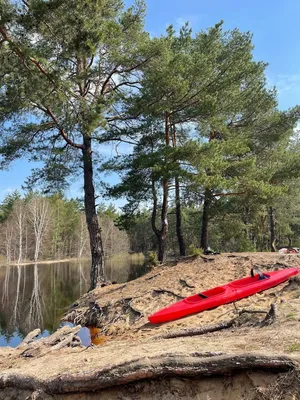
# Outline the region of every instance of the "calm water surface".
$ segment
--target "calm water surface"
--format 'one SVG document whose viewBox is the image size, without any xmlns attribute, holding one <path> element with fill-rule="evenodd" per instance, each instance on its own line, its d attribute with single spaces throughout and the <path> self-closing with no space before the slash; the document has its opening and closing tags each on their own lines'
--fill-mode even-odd
<svg viewBox="0 0 300 400">
<path fill-rule="evenodd" d="M 63 314 L 71 304 L 89 289 L 90 261 L 77 261 L 72 262 L 41 264 L 22 266 L 0 266 L 0 346 L 9 346 L 16 347 L 30 331 L 38 327 L 42 330 L 41 336 L 47 336 L 56 330 L 60 325 L 60 320 Z M 132 280 L 146 273 L 146 266 L 143 258 L 129 257 L 106 259 L 105 274 L 106 279 L 120 283 Z M 80 335 L 84 344 L 90 344 L 90 335 L 88 329 L 82 329 Z"/>
</svg>

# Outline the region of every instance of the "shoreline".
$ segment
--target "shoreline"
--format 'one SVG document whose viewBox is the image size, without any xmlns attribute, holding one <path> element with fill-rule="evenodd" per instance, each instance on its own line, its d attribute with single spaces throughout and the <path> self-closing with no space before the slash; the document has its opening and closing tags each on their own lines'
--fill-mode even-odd
<svg viewBox="0 0 300 400">
<path fill-rule="evenodd" d="M 90 258 L 86 257 L 82 258 L 67 258 L 55 260 L 40 260 L 36 262 L 32 261 L 28 261 L 20 263 L 15 262 L 8 264 L 4 262 L 2 264 L 0 261 L 0 269 L 1 267 L 12 266 L 22 266 L 40 264 L 50 264 L 54 263 L 73 262 L 78 262 L 83 261 L 83 262 L 91 260 Z M 132 256 L 134 255 L 142 258 L 142 257 L 146 258 L 145 257 L 142 253 L 129 254 L 123 253 L 119 253 L 108 257 L 105 257 L 105 260 L 108 259 L 118 258 L 126 256 Z"/>
<path fill-rule="evenodd" d="M 51 260 L 41 260 L 36 262 L 32 261 L 25 262 L 19 263 L 16 262 L 8 264 L 0 264 L 0 267 L 15 266 L 22 266 L 40 264 L 48 264 L 57 263 L 70 262 L 83 261 L 87 261 L 90 259 L 88 258 L 65 258 L 67 259 Z"/>
</svg>

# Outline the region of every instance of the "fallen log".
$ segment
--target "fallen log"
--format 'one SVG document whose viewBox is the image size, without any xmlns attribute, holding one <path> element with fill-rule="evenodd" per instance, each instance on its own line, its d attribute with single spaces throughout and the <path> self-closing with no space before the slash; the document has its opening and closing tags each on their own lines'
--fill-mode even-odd
<svg viewBox="0 0 300 400">
<path fill-rule="evenodd" d="M 80 338 L 76 334 L 80 331 L 81 325 L 74 327 L 65 326 L 59 329 L 50 336 L 45 338 L 42 338 L 38 340 L 33 340 L 33 338 L 37 336 L 38 329 L 29 333 L 23 341 L 17 348 L 23 350 L 20 354 L 20 356 L 25 357 L 40 357 L 50 352 L 61 349 L 65 347 L 70 347 L 81 346 L 81 342 Z"/>
<path fill-rule="evenodd" d="M 28 333 L 27 335 L 23 340 L 17 347 L 20 348 L 18 347 L 26 346 L 33 342 L 37 337 L 37 336 L 41 334 L 41 330 L 38 328 Z"/>
</svg>

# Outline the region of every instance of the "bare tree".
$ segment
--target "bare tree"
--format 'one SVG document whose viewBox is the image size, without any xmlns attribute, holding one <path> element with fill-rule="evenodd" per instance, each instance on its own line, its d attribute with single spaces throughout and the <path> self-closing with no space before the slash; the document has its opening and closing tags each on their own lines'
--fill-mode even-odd
<svg viewBox="0 0 300 400">
<path fill-rule="evenodd" d="M 4 229 L 5 235 L 4 237 L 5 243 L 6 256 L 7 264 L 10 265 L 12 260 L 12 252 L 13 234 L 13 230 L 10 221 L 6 221 L 4 225 Z"/>
<path fill-rule="evenodd" d="M 34 230 L 35 242 L 34 261 L 37 262 L 47 226 L 49 222 L 50 215 L 49 208 L 49 203 L 47 199 L 37 196 L 33 196 L 28 205 L 29 209 L 29 214 L 30 214 L 29 218 Z"/>
<path fill-rule="evenodd" d="M 19 265 L 22 261 L 23 255 L 23 236 L 25 220 L 25 204 L 24 200 L 20 199 L 15 201 L 12 214 L 12 219 L 13 223 L 16 227 L 17 234 L 18 240 L 18 250 L 17 248 L 18 254 L 18 259 L 17 261 Z"/>
<path fill-rule="evenodd" d="M 86 224 L 86 219 L 84 213 L 80 213 L 80 222 L 78 234 L 78 258 L 82 258 L 83 253 L 88 243 L 88 232 Z"/>
</svg>

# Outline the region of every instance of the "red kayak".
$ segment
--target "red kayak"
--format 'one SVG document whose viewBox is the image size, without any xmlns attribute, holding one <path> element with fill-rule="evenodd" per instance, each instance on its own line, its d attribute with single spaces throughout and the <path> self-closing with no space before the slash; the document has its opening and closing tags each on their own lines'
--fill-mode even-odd
<svg viewBox="0 0 300 400">
<path fill-rule="evenodd" d="M 230 283 L 210 289 L 198 294 L 186 298 L 178 302 L 155 313 L 148 317 L 149 321 L 154 324 L 175 320 L 188 315 L 217 307 L 221 305 L 233 302 L 252 295 L 259 292 L 266 290 L 279 284 L 287 280 L 291 277 L 299 273 L 299 268 L 289 268 L 282 270 L 265 273 L 261 273 L 253 276 L 230 282 Z"/>
</svg>

